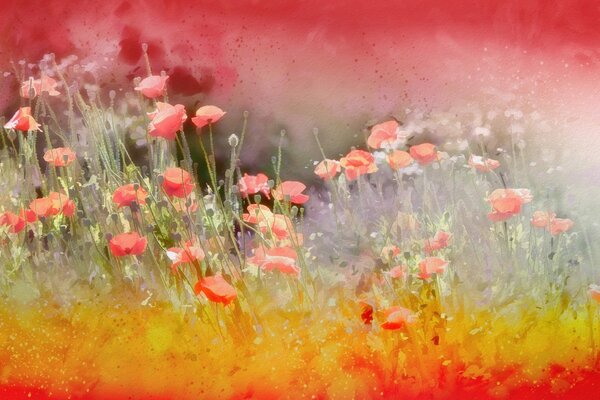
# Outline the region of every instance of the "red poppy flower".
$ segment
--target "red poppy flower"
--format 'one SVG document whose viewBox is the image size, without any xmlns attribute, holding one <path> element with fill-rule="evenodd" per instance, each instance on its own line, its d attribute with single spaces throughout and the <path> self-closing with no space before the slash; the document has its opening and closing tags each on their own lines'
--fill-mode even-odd
<svg viewBox="0 0 600 400">
<path fill-rule="evenodd" d="M 269 199 L 270 197 L 270 189 L 268 183 L 268 178 L 265 174 L 260 173 L 256 175 L 248 175 L 246 172 L 243 177 L 239 180 L 238 185 L 239 190 L 243 197 L 248 197 L 249 195 L 253 195 L 259 193 L 259 192 L 263 194 Z"/>
<path fill-rule="evenodd" d="M 374 162 L 374 158 L 371 153 L 361 150 L 352 150 L 344 157 L 340 159 L 340 164 L 345 170 L 346 178 L 350 181 L 358 179 L 359 176 L 370 173 L 376 172 L 378 169 Z"/>
<path fill-rule="evenodd" d="M 416 318 L 415 314 L 411 311 L 405 308 L 398 306 L 393 306 L 383 311 L 385 320 L 381 325 L 382 328 L 388 330 L 396 330 L 403 329 L 412 324 L 416 322 Z"/>
<path fill-rule="evenodd" d="M 197 282 L 194 289 L 197 295 L 203 293 L 210 301 L 227 305 L 234 301 L 237 296 L 236 289 L 224 279 L 221 274 L 215 274 L 217 275 L 204 277 Z"/>
<path fill-rule="evenodd" d="M 195 262 L 201 262 L 205 258 L 205 254 L 201 246 L 197 243 L 187 240 L 183 248 L 176 248 L 178 247 L 168 248 L 167 255 L 172 262 L 171 267 L 174 273 L 180 264 L 191 264 Z"/>
<path fill-rule="evenodd" d="M 57 215 L 61 213 L 65 216 L 69 217 L 73 216 L 75 209 L 75 203 L 65 195 L 57 192 L 52 192 L 46 197 L 35 199 L 30 203 L 29 208 L 37 217 L 48 217 Z"/>
<path fill-rule="evenodd" d="M 426 165 L 430 164 L 438 159 L 438 154 L 435 145 L 430 143 L 423 143 L 418 145 L 412 146 L 409 151 L 412 158 L 422 165 Z"/>
<path fill-rule="evenodd" d="M 0 214 L 0 225 L 9 226 L 9 233 L 18 233 L 24 229 L 26 225 L 25 219 L 11 212 L 8 211 Z"/>
<path fill-rule="evenodd" d="M 494 222 L 503 221 L 519 213 L 520 213 L 522 205 L 531 201 L 532 197 L 528 189 L 496 189 L 488 196 L 487 201 L 492 205 L 492 212 L 487 215 L 489 219 Z"/>
<path fill-rule="evenodd" d="M 287 201 L 289 197 L 289 202 L 296 204 L 304 204 L 309 200 L 309 196 L 301 193 L 307 188 L 303 183 L 296 181 L 283 181 L 278 187 L 273 190 L 273 194 L 274 198 L 280 201 Z"/>
<path fill-rule="evenodd" d="M 215 123 L 221 119 L 226 113 L 218 107 L 210 105 L 208 105 L 199 108 L 196 112 L 196 116 L 192 118 L 192 122 L 199 128 L 200 128 L 209 124 Z"/>
<path fill-rule="evenodd" d="M 288 247 L 276 247 L 265 250 L 264 255 L 264 260 L 260 266 L 262 270 L 267 271 L 277 270 L 282 273 L 296 276 L 300 276 L 300 270 L 296 263 L 298 256 L 294 248 Z"/>
<path fill-rule="evenodd" d="M 122 233 L 115 236 L 109 241 L 110 252 L 116 257 L 120 257 L 132 255 L 140 255 L 145 251 L 147 244 L 147 240 L 145 237 L 141 237 L 137 232 L 131 232 L 127 233 Z"/>
<path fill-rule="evenodd" d="M 409 166 L 413 161 L 412 157 L 405 151 L 399 150 L 395 150 L 387 155 L 387 160 L 390 166 L 393 170 L 397 170 Z"/>
<path fill-rule="evenodd" d="M 371 132 L 368 138 L 367 142 L 368 146 L 375 149 L 388 148 L 393 148 L 398 140 L 398 132 L 399 124 L 395 120 L 391 120 L 374 126 L 371 128 Z"/>
<path fill-rule="evenodd" d="M 163 95 L 167 79 L 168 81 L 169 76 L 153 75 L 143 79 L 139 84 L 134 90 L 139 91 L 146 97 L 152 99 L 159 97 Z"/>
<path fill-rule="evenodd" d="M 361 308 L 361 319 L 365 325 L 371 325 L 372 323 L 373 318 L 374 308 L 370 303 L 364 300 L 360 300 L 359 304 Z"/>
<path fill-rule="evenodd" d="M 60 92 L 56 91 L 57 83 L 55 79 L 43 75 L 41 79 L 33 80 L 29 80 L 22 82 L 21 87 L 21 95 L 23 98 L 30 99 L 30 92 L 32 95 L 32 99 L 43 92 L 47 92 L 51 96 L 56 96 L 60 95 Z"/>
<path fill-rule="evenodd" d="M 5 129 L 11 129 L 23 131 L 30 131 L 37 130 L 41 131 L 40 126 L 35 120 L 31 114 L 31 107 L 21 107 L 13 116 L 4 126 Z"/>
<path fill-rule="evenodd" d="M 183 198 L 189 196 L 196 185 L 192 181 L 191 175 L 186 171 L 177 167 L 172 167 L 166 169 L 162 176 L 163 176 L 163 181 L 162 185 L 163 189 L 168 196 Z"/>
<path fill-rule="evenodd" d="M 317 175 L 322 179 L 325 180 L 333 179 L 341 170 L 340 162 L 335 160 L 326 159 L 322 161 L 315 167 L 314 172 Z"/>
<path fill-rule="evenodd" d="M 142 187 L 137 184 L 127 184 L 117 188 L 113 194 L 113 201 L 117 206 L 119 208 L 126 207 L 130 206 L 133 202 L 135 202 L 140 205 L 145 205 L 148 194 Z"/>
<path fill-rule="evenodd" d="M 182 125 L 187 118 L 184 106 L 180 104 L 174 106 L 166 103 L 157 102 L 157 110 L 148 114 L 151 120 L 148 126 L 148 132 L 150 136 L 158 137 L 162 137 L 169 140 L 174 140 L 178 131 L 182 129 Z"/>
<path fill-rule="evenodd" d="M 447 247 L 452 236 L 450 233 L 440 230 L 435 234 L 433 238 L 425 240 L 424 247 L 424 253 L 430 254 L 434 251 L 440 250 L 441 249 Z"/>
<path fill-rule="evenodd" d="M 428 279 L 434 274 L 440 274 L 444 273 L 447 266 L 448 266 L 448 262 L 440 258 L 436 257 L 428 257 L 419 263 L 419 277 L 422 279 Z"/>
<path fill-rule="evenodd" d="M 56 167 L 61 167 L 70 165 L 76 158 L 76 154 L 70 148 L 58 147 L 46 151 L 43 157 L 45 161 L 52 165 Z"/>
<path fill-rule="evenodd" d="M 500 162 L 496 160 L 490 159 L 485 159 L 481 156 L 471 155 L 468 161 L 468 165 L 476 169 L 481 172 L 489 172 L 499 167 L 500 166 Z"/>
</svg>

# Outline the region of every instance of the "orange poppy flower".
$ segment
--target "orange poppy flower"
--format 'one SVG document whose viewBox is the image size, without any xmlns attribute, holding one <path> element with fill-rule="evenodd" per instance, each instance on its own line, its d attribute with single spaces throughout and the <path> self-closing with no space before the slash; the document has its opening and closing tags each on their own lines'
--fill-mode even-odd
<svg viewBox="0 0 600 400">
<path fill-rule="evenodd" d="M 340 158 L 340 165 L 346 170 L 344 170 L 347 180 L 352 181 L 358 179 L 359 176 L 375 172 L 379 169 L 374 162 L 374 158 L 372 154 L 363 150 L 352 150 L 344 157 Z"/>
<path fill-rule="evenodd" d="M 117 188 L 113 194 L 113 201 L 117 206 L 119 208 L 126 207 L 130 206 L 133 202 L 135 202 L 140 205 L 145 205 L 148 194 L 139 184 L 127 184 Z"/>
<path fill-rule="evenodd" d="M 500 166 L 500 162 L 496 160 L 490 159 L 485 159 L 480 156 L 472 155 L 469 157 L 468 164 L 469 166 L 476 169 L 481 172 L 489 172 L 499 167 Z"/>
<path fill-rule="evenodd" d="M 162 96 L 169 76 L 156 75 L 152 75 L 145 78 L 133 89 L 139 91 L 146 97 L 152 99 Z"/>
<path fill-rule="evenodd" d="M 23 131 L 30 131 L 37 130 L 41 131 L 40 126 L 35 120 L 31 114 L 31 107 L 21 107 L 13 116 L 4 126 L 5 129 L 11 129 Z"/>
<path fill-rule="evenodd" d="M 435 234 L 433 238 L 425 240 L 424 247 L 424 253 L 430 254 L 434 251 L 440 250 L 441 249 L 447 247 L 452 236 L 450 233 L 440 230 Z"/>
<path fill-rule="evenodd" d="M 148 132 L 150 136 L 157 137 L 162 137 L 169 140 L 174 140 L 178 131 L 182 130 L 182 124 L 186 121 L 187 117 L 184 106 L 178 103 L 174 106 L 167 103 L 157 102 L 157 109 L 153 112 L 148 114 L 151 120 L 148 126 Z"/>
<path fill-rule="evenodd" d="M 520 213 L 522 205 L 530 202 L 533 197 L 528 189 L 496 189 L 488 196 L 487 201 L 492 205 L 492 212 L 487 215 L 489 219 L 494 222 L 503 221 L 519 213 Z"/>
<path fill-rule="evenodd" d="M 231 303 L 236 299 L 237 295 L 236 289 L 224 279 L 221 274 L 216 274 L 216 275 L 204 277 L 197 282 L 194 289 L 197 296 L 202 293 L 211 301 L 217 303 L 222 303 L 223 305 L 227 305 Z"/>
<path fill-rule="evenodd" d="M 177 167 L 172 167 L 166 169 L 162 176 L 163 180 L 162 187 L 166 194 L 171 197 L 176 197 L 183 198 L 189 196 L 196 185 L 192 181 L 191 175 L 186 171 Z"/>
<path fill-rule="evenodd" d="M 412 324 L 416 322 L 416 315 L 411 311 L 405 308 L 398 306 L 393 306 L 383 311 L 384 316 L 385 320 L 381 325 L 382 328 L 388 330 L 396 330 L 403 329 Z"/>
<path fill-rule="evenodd" d="M 297 181 L 284 181 L 276 188 L 272 191 L 274 198 L 280 201 L 288 200 L 292 203 L 301 205 L 305 203 L 309 200 L 309 196 L 302 193 L 307 187 L 302 183 Z"/>
<path fill-rule="evenodd" d="M 54 79 L 47 76 L 42 76 L 42 78 L 34 80 L 29 80 L 22 82 L 20 91 L 23 98 L 30 99 L 30 93 L 32 94 L 31 99 L 35 98 L 35 97 L 43 92 L 47 92 L 51 96 L 56 96 L 60 95 L 60 92 L 56 91 L 57 83 Z"/>
<path fill-rule="evenodd" d="M 109 241 L 109 248 L 114 257 L 120 257 L 132 255 L 140 255 L 145 251 L 147 244 L 147 239 L 141 236 L 136 232 L 131 232 L 127 233 L 122 233 L 115 236 Z"/>
<path fill-rule="evenodd" d="M 205 253 L 200 245 L 191 241 L 186 241 L 186 242 L 183 248 L 176 248 L 178 247 L 168 248 L 167 255 L 172 262 L 171 268 L 175 273 L 179 265 L 184 264 L 191 264 L 197 261 L 200 262 L 205 258 Z"/>
<path fill-rule="evenodd" d="M 210 105 L 208 105 L 199 108 L 196 112 L 196 116 L 192 118 L 192 122 L 199 128 L 201 128 L 209 124 L 215 123 L 221 119 L 226 113 L 218 107 Z"/>
<path fill-rule="evenodd" d="M 591 298 L 597 302 L 600 303 L 600 286 L 598 285 L 593 284 L 589 286 L 589 288 L 588 292 Z"/>
<path fill-rule="evenodd" d="M 413 161 L 411 155 L 405 151 L 399 150 L 395 150 L 387 155 L 387 160 L 389 164 L 392 169 L 397 170 L 409 166 Z"/>
<path fill-rule="evenodd" d="M 426 165 L 430 164 L 438 159 L 438 153 L 434 144 L 428 143 L 423 143 L 418 145 L 412 146 L 409 151 L 412 158 L 422 165 Z"/>
<path fill-rule="evenodd" d="M 73 216 L 75 209 L 75 203 L 65 195 L 57 192 L 52 192 L 46 197 L 35 199 L 30 203 L 29 208 L 38 217 L 48 217 L 57 215 L 61 213 L 65 216 L 69 217 Z"/>
<path fill-rule="evenodd" d="M 243 177 L 239 180 L 238 185 L 239 190 L 243 197 L 247 197 L 254 194 L 261 193 L 265 195 L 269 200 L 270 196 L 270 189 L 268 183 L 268 177 L 264 174 L 260 173 L 256 175 L 248 175 L 246 172 Z"/>
<path fill-rule="evenodd" d="M 535 211 L 533 214 L 531 221 L 531 224 L 536 227 L 541 228 L 545 228 L 549 227 L 551 222 L 556 216 L 556 214 L 550 212 L 542 211 Z"/>
<path fill-rule="evenodd" d="M 30 210 L 34 212 L 37 217 L 47 217 L 55 215 L 58 213 L 58 209 L 55 210 L 53 201 L 47 197 L 41 197 L 43 198 L 38 198 L 31 201 L 29 205 Z"/>
<path fill-rule="evenodd" d="M 70 165 L 76 158 L 76 154 L 70 148 L 58 147 L 46 151 L 43 157 L 45 161 L 52 165 L 56 167 L 61 167 Z"/>
<path fill-rule="evenodd" d="M 398 121 L 393 120 L 378 124 L 372 127 L 370 135 L 367 140 L 368 146 L 375 149 L 388 148 L 393 148 L 395 144 L 398 140 L 398 130 L 399 126 Z"/>
<path fill-rule="evenodd" d="M 18 233 L 24 229 L 26 225 L 25 219 L 11 212 L 7 211 L 0 215 L 0 225 L 3 225 L 9 227 L 9 233 Z"/>
<path fill-rule="evenodd" d="M 447 266 L 448 266 L 448 262 L 440 258 L 436 257 L 427 257 L 419 263 L 419 277 L 422 279 L 428 279 L 434 274 L 440 274 L 444 273 Z"/>
<path fill-rule="evenodd" d="M 288 247 L 274 247 L 276 248 L 271 248 L 264 251 L 264 259 L 260 266 L 262 270 L 267 271 L 277 270 L 282 273 L 296 276 L 300 276 L 300 270 L 296 263 L 298 256 L 294 248 Z"/>
<path fill-rule="evenodd" d="M 322 179 L 327 180 L 333 179 L 341 170 L 340 162 L 335 160 L 326 159 L 317 164 L 313 172 Z"/>
<path fill-rule="evenodd" d="M 250 204 L 247 208 L 248 212 L 243 214 L 242 217 L 243 221 L 252 224 L 257 224 L 263 221 L 265 221 L 273 218 L 273 214 L 270 209 L 266 206 L 261 204 Z"/>
</svg>

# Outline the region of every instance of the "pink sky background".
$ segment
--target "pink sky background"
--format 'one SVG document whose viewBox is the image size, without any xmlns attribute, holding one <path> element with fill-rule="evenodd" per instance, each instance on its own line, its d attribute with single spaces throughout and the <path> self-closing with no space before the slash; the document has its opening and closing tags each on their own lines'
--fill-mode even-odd
<svg viewBox="0 0 600 400">
<path fill-rule="evenodd" d="M 195 102 L 216 104 L 230 112 L 220 128 L 227 133 L 239 131 L 242 109 L 251 111 L 250 144 L 255 146 L 255 154 L 262 156 L 259 147 L 276 146 L 280 128 L 289 130 L 291 145 L 301 145 L 311 157 L 318 154 L 311 137 L 314 126 L 320 129 L 327 148 L 334 153 L 346 151 L 366 121 L 385 119 L 407 107 L 440 110 L 465 104 L 492 105 L 500 100 L 551 115 L 562 128 L 553 141 L 581 153 L 582 158 L 597 159 L 600 120 L 599 116 L 600 6 L 596 1 L 509 0 L 505 1 L 327 1 L 179 1 L 110 0 L 77 2 L 50 0 L 17 1 L 5 0 L 0 17 L 0 71 L 11 71 L 9 60 L 35 62 L 45 53 L 54 52 L 59 60 L 73 54 L 91 71 L 84 79 L 96 79 L 106 88 L 130 90 L 132 78 L 144 74 L 140 43 L 149 42 L 153 71 L 167 70 L 171 99 L 193 107 Z M 8 116 L 18 104 L 16 83 L 12 75 L 0 79 L 0 111 Z M 596 173 L 589 182 L 600 184 Z"/>
</svg>

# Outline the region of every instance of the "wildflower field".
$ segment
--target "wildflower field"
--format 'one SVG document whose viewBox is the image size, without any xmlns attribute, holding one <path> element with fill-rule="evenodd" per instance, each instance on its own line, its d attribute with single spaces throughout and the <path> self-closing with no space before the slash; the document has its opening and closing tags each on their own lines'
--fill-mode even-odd
<svg viewBox="0 0 600 400">
<path fill-rule="evenodd" d="M 313 178 L 303 183 L 304 172 L 286 168 L 285 130 L 261 167 L 245 165 L 241 160 L 252 110 L 237 116 L 226 112 L 228 104 L 203 105 L 193 110 L 169 102 L 169 75 L 152 71 L 146 52 L 146 73 L 122 92 L 95 92 L 71 85 L 68 75 L 48 56 L 39 76 L 28 76 L 16 66 L 21 107 L 2 121 L 0 164 L 0 399 L 270 399 L 461 398 L 466 399 L 593 398 L 600 381 L 600 280 L 594 264 L 599 236 L 590 228 L 595 212 L 577 207 L 571 193 L 549 178 L 535 142 L 526 133 L 544 126 L 543 117 L 509 109 L 485 111 L 484 123 L 462 120 L 459 131 L 486 124 L 506 135 L 490 135 L 488 127 L 450 138 L 434 134 L 448 126 L 448 116 L 411 110 L 368 124 L 345 154 L 327 154 L 321 143 L 324 136 L 316 129 L 309 145 L 319 147 L 322 158 L 307 161 Z M 221 119 L 240 121 L 235 134 L 218 131 Z"/>
</svg>

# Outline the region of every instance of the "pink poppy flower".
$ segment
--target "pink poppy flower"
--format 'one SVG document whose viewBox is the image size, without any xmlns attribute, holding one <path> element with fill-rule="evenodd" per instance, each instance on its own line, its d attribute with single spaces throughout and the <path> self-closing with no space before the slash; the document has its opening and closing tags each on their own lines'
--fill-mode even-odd
<svg viewBox="0 0 600 400">
<path fill-rule="evenodd" d="M 221 119 L 226 113 L 218 107 L 210 105 L 208 105 L 199 108 L 196 112 L 196 116 L 192 118 L 192 122 L 199 128 L 201 128 L 209 124 L 215 123 Z"/>
<path fill-rule="evenodd" d="M 242 217 L 243 221 L 252 224 L 257 224 L 262 222 L 273 218 L 273 214 L 267 206 L 259 204 L 250 204 L 247 208 L 248 212 L 243 214 Z"/>
<path fill-rule="evenodd" d="M 406 275 L 408 270 L 408 266 L 406 265 L 397 265 L 390 269 L 387 273 L 391 278 L 397 279 L 404 278 Z"/>
<path fill-rule="evenodd" d="M 27 99 L 31 98 L 31 100 L 43 92 L 47 92 L 51 96 L 57 96 L 61 94 L 56 89 L 58 83 L 54 79 L 47 76 L 42 76 L 42 78 L 34 80 L 29 80 L 22 82 L 20 92 L 22 97 Z M 30 93 L 32 95 L 30 98 Z"/>
<path fill-rule="evenodd" d="M 167 103 L 157 102 L 157 109 L 153 112 L 148 114 L 151 120 L 148 126 L 148 132 L 150 136 L 157 137 L 162 137 L 169 140 L 173 140 L 176 138 L 177 132 L 181 130 L 183 122 L 187 119 L 184 106 L 178 103 L 174 106 Z"/>
<path fill-rule="evenodd" d="M 314 169 L 314 173 L 322 179 L 327 180 L 333 179 L 341 170 L 340 162 L 335 160 L 325 159 L 320 162 Z"/>
<path fill-rule="evenodd" d="M 144 78 L 134 90 L 139 91 L 146 97 L 152 99 L 162 96 L 169 76 L 154 75 Z"/>
<path fill-rule="evenodd" d="M 76 154 L 70 148 L 58 147 L 46 151 L 43 157 L 45 161 L 52 165 L 56 167 L 61 167 L 70 165 L 76 158 Z"/>
<path fill-rule="evenodd" d="M 448 262 L 440 258 L 436 257 L 427 257 L 419 263 L 419 277 L 422 279 L 428 279 L 434 274 L 440 274 L 444 273 L 447 266 L 448 266 Z"/>
<path fill-rule="evenodd" d="M 163 178 L 162 188 L 169 197 L 175 197 L 184 198 L 190 195 L 196 185 L 192 181 L 191 175 L 186 171 L 177 167 L 172 167 L 166 169 L 162 176 Z"/>
<path fill-rule="evenodd" d="M 220 273 L 212 276 L 207 276 L 199 280 L 196 284 L 194 288 L 196 295 L 200 295 L 202 292 L 210 302 L 221 303 L 226 306 L 233 302 L 237 298 L 237 293 L 234 287 L 225 280 Z"/>
<path fill-rule="evenodd" d="M 374 162 L 374 158 L 371 153 L 361 150 L 352 150 L 344 157 L 340 159 L 340 164 L 345 170 L 346 178 L 350 181 L 356 180 L 359 176 L 375 172 L 379 169 Z"/>
<path fill-rule="evenodd" d="M 389 149 L 393 148 L 398 140 L 398 134 L 399 126 L 398 122 L 394 120 L 391 120 L 386 122 L 378 124 L 372 127 L 370 135 L 367 140 L 368 146 L 375 149 L 379 149 L 384 148 Z"/>
<path fill-rule="evenodd" d="M 32 131 L 37 130 L 41 131 L 40 126 L 35 120 L 31 114 L 31 107 L 21 107 L 13 116 L 4 126 L 5 129 L 11 129 L 23 131 Z"/>
<path fill-rule="evenodd" d="M 531 221 L 531 224 L 536 227 L 541 228 L 545 228 L 549 227 L 551 222 L 556 216 L 556 214 L 550 212 L 542 211 L 535 211 L 533 214 Z"/>
<path fill-rule="evenodd" d="M 569 231 L 574 226 L 574 222 L 569 219 L 555 218 L 551 221 L 549 228 L 548 229 L 551 234 L 557 236 L 555 235 Z"/>
<path fill-rule="evenodd" d="M 447 247 L 452 236 L 450 233 L 440 230 L 435 234 L 433 238 L 425 240 L 424 247 L 424 253 L 430 254 L 434 251 L 436 251 Z"/>
<path fill-rule="evenodd" d="M 141 237 L 137 232 L 131 232 L 127 233 L 122 233 L 115 236 L 109 241 L 109 248 L 114 257 L 120 257 L 132 255 L 140 255 L 145 251 L 147 244 L 147 240 L 145 237 Z"/>
<path fill-rule="evenodd" d="M 393 245 L 387 245 L 382 248 L 382 249 L 380 253 L 380 258 L 385 262 L 390 262 L 397 256 L 401 253 L 401 249 L 397 246 Z"/>
<path fill-rule="evenodd" d="M 290 247 L 278 247 L 274 248 L 268 249 L 264 251 L 264 260 L 260 266 L 262 270 L 267 271 L 277 270 L 282 273 L 296 276 L 300 276 L 300 270 L 296 263 L 298 257 L 296 251 Z"/>
<path fill-rule="evenodd" d="M 239 190 L 243 197 L 248 197 L 249 195 L 253 195 L 259 193 L 259 192 L 263 194 L 269 199 L 270 197 L 270 189 L 268 183 L 268 178 L 265 174 L 260 173 L 256 175 L 249 175 L 245 173 L 243 177 L 239 180 L 238 185 Z"/>
<path fill-rule="evenodd" d="M 414 324 L 416 321 L 416 315 L 411 311 L 405 308 L 398 306 L 393 306 L 383 311 L 384 316 L 385 320 L 381 325 L 382 328 L 388 330 L 396 330 L 403 329 L 410 325 Z"/>
<path fill-rule="evenodd" d="M 183 248 L 174 247 L 167 250 L 167 255 L 172 262 L 171 268 L 175 273 L 179 265 L 184 264 L 191 264 L 195 262 L 201 262 L 205 258 L 205 254 L 201 246 L 197 243 L 187 240 Z"/>
<path fill-rule="evenodd" d="M 302 183 L 297 181 L 284 181 L 276 188 L 272 191 L 274 198 L 280 201 L 287 201 L 288 199 L 292 203 L 301 205 L 305 203 L 309 200 L 309 196 L 302 193 L 307 187 Z"/>
<path fill-rule="evenodd" d="M 422 143 L 422 144 L 411 146 L 409 151 L 412 158 L 422 165 L 426 165 L 430 164 L 438 159 L 438 153 L 434 144 L 428 143 Z"/>
<path fill-rule="evenodd" d="M 489 172 L 499 167 L 500 166 L 500 162 L 496 160 L 490 159 L 485 159 L 481 156 L 471 155 L 468 161 L 469 166 L 476 169 L 481 172 Z"/>
<path fill-rule="evenodd" d="M 134 202 L 140 205 L 145 205 L 148 194 L 144 189 L 137 184 L 127 184 L 117 188 L 113 194 L 113 202 L 119 207 L 117 208 L 128 207 Z"/>
</svg>

